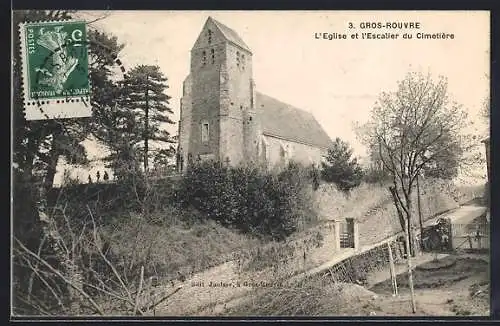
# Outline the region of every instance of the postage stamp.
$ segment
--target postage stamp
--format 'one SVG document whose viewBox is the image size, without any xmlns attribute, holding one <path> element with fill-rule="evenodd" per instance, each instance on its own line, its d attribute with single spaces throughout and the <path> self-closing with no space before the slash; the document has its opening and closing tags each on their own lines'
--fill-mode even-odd
<svg viewBox="0 0 500 326">
<path fill-rule="evenodd" d="M 23 71 L 23 85 L 25 114 L 27 120 L 86 117 L 91 115 L 90 97 L 91 89 L 89 77 L 88 42 L 85 22 L 77 21 L 45 21 L 43 22 L 25 23 L 20 25 L 21 49 L 21 56 Z"/>
</svg>

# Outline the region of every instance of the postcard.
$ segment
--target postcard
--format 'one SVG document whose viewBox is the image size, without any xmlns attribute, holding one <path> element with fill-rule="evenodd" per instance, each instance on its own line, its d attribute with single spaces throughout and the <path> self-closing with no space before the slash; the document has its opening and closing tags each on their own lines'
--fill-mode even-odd
<svg viewBox="0 0 500 326">
<path fill-rule="evenodd" d="M 482 11 L 132 11 L 13 10 L 12 121 L 12 317 L 77 316 L 191 317 L 198 316 L 330 317 L 347 316 L 490 316 L 490 157 L 489 132 L 490 82 L 490 12 Z"/>
</svg>

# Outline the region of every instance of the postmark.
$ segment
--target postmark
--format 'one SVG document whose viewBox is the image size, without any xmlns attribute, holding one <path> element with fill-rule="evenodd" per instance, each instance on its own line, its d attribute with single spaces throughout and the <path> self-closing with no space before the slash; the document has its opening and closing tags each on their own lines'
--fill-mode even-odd
<svg viewBox="0 0 500 326">
<path fill-rule="evenodd" d="M 82 21 L 45 21 L 41 22 L 20 23 L 21 52 L 25 117 L 28 120 L 89 117 L 92 112 L 90 104 L 91 86 L 89 75 L 89 52 L 86 23 Z"/>
</svg>

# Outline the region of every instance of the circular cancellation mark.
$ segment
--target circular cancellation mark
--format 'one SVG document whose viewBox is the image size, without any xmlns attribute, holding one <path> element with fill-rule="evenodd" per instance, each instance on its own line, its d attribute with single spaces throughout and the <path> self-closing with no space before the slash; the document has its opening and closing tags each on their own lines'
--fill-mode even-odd
<svg viewBox="0 0 500 326">
<path fill-rule="evenodd" d="M 44 67 L 53 65 L 53 57 L 56 55 L 62 56 L 62 60 L 66 59 L 70 56 L 82 60 L 90 60 L 93 54 L 102 56 L 103 54 L 112 60 L 113 64 L 119 68 L 123 78 L 126 79 L 126 70 L 122 62 L 118 57 L 117 53 L 113 51 L 103 44 L 98 42 L 88 40 L 81 42 L 83 51 L 78 51 L 72 46 L 71 42 L 66 42 L 51 52 L 44 58 L 43 63 L 36 73 L 34 83 L 37 86 L 41 86 L 41 82 L 44 75 Z M 87 74 L 86 78 L 74 78 L 72 85 L 66 85 L 66 88 L 75 89 L 88 89 L 87 93 L 78 95 L 66 93 L 57 99 L 53 100 L 42 98 L 39 93 L 33 92 L 33 96 L 34 101 L 27 102 L 26 105 L 37 106 L 38 110 L 48 119 L 52 119 L 43 109 L 43 105 L 54 105 L 68 103 L 81 103 L 87 107 L 91 107 L 92 95 L 91 89 L 92 85 L 91 80 L 92 69 L 90 63 L 87 71 L 81 64 L 77 64 L 72 73 Z M 96 49 L 93 53 L 92 49 Z M 100 50 L 100 54 L 96 53 Z"/>
</svg>

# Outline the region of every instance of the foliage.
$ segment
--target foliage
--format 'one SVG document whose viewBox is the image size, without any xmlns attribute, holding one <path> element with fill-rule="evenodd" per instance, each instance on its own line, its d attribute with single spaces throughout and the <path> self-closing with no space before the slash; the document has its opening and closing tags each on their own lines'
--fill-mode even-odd
<svg viewBox="0 0 500 326">
<path fill-rule="evenodd" d="M 363 181 L 367 183 L 373 184 L 377 183 L 381 185 L 385 184 L 391 180 L 390 177 L 389 173 L 383 169 L 369 168 L 364 172 L 363 177 Z"/>
<path fill-rule="evenodd" d="M 45 193 L 52 187 L 58 161 L 62 156 L 68 164 L 84 165 L 88 162 L 86 150 L 82 143 L 90 134 L 96 133 L 95 126 L 101 126 L 100 122 L 96 122 L 100 117 L 95 115 L 92 119 L 85 118 L 27 121 L 24 116 L 22 86 L 20 48 L 19 37 L 13 37 L 14 54 L 13 61 L 13 110 L 14 152 L 13 162 L 14 172 L 14 210 L 15 214 L 14 233 L 16 238 L 15 255 L 16 264 L 14 278 L 16 294 L 31 293 L 41 301 L 37 303 L 39 311 L 44 302 L 45 294 L 31 287 L 30 281 L 35 276 L 50 280 L 49 271 L 40 269 L 36 266 L 46 263 L 52 267 L 52 272 L 58 271 L 70 278 L 78 276 L 80 272 L 74 261 L 68 260 L 68 255 L 55 227 L 57 221 L 50 215 L 39 213 L 37 202 L 46 199 Z M 102 40 L 110 40 L 116 42 L 116 38 L 111 38 L 105 34 L 89 30 L 90 66 L 90 77 L 94 90 L 92 105 L 94 111 L 105 105 L 107 100 L 105 94 L 112 95 L 105 86 L 110 83 L 110 74 L 105 74 L 106 68 L 114 64 L 113 56 L 119 51 L 111 52 L 108 48 L 103 52 Z M 13 26 L 24 22 L 71 19 L 75 12 L 67 10 L 25 10 L 13 12 Z M 60 286 L 61 294 L 73 291 L 72 281 L 52 285 Z M 50 292 L 50 286 L 46 290 Z"/>
<path fill-rule="evenodd" d="M 353 151 L 349 144 L 337 137 L 334 141 L 332 146 L 328 151 L 326 158 L 325 156 L 327 162 L 322 162 L 322 176 L 325 181 L 335 183 L 340 190 L 347 192 L 353 188 L 359 186 L 363 176 L 363 172 L 356 158 L 352 158 Z"/>
<path fill-rule="evenodd" d="M 150 157 L 149 142 L 173 144 L 174 141 L 169 133 L 164 128 L 165 124 L 171 124 L 175 122 L 168 116 L 174 112 L 168 106 L 170 97 L 163 92 L 168 88 L 167 79 L 163 74 L 158 66 L 139 65 L 130 70 L 125 78 L 120 84 L 120 90 L 118 96 L 112 128 L 108 128 L 108 140 L 107 144 L 112 153 L 106 160 L 111 161 L 116 174 L 121 174 L 119 167 L 124 164 L 129 165 L 138 160 L 143 161 L 145 170 Z M 171 146 L 167 149 L 162 150 L 157 148 L 152 151 L 156 159 L 164 159 L 166 155 L 173 156 L 176 150 Z"/>
<path fill-rule="evenodd" d="M 401 227 L 405 229 L 404 221 L 410 226 L 412 218 L 412 196 L 417 177 L 421 175 L 449 179 L 457 176 L 460 166 L 464 161 L 462 156 L 470 148 L 469 138 L 463 135 L 464 128 L 468 126 L 467 115 L 464 109 L 459 105 L 450 103 L 447 92 L 447 81 L 442 77 L 435 81 L 428 75 L 410 72 L 405 79 L 399 82 L 397 91 L 388 93 L 383 92 L 371 115 L 370 121 L 364 126 L 363 139 L 370 149 L 377 151 L 377 156 L 384 168 L 391 175 L 396 207 L 404 216 Z"/>
<path fill-rule="evenodd" d="M 184 178 L 178 196 L 185 206 L 190 205 L 207 215 L 207 217 L 220 223 L 224 226 L 232 227 L 249 234 L 276 239 L 283 239 L 301 227 L 301 223 L 309 223 L 315 217 L 309 192 L 310 186 L 310 173 L 296 164 L 291 164 L 281 172 L 275 173 L 267 173 L 252 167 L 228 167 L 212 161 L 201 163 L 192 167 Z"/>
<path fill-rule="evenodd" d="M 169 168 L 173 166 L 175 169 L 175 164 L 173 164 L 172 159 L 175 155 L 175 149 L 172 145 L 168 148 L 164 148 L 158 149 L 156 153 L 153 157 L 153 164 L 154 168 L 158 169 L 162 169 Z"/>
<path fill-rule="evenodd" d="M 116 183 L 106 184 L 82 184 L 70 185 L 51 191 L 49 198 L 51 232 L 63 256 L 81 272 L 75 273 L 63 264 L 65 260 L 55 259 L 54 248 L 43 234 L 34 236 L 46 239 L 30 246 L 20 242 L 15 245 L 15 279 L 16 283 L 14 305 L 16 314 L 47 314 L 56 315 L 93 314 L 126 314 L 141 313 L 164 297 L 169 296 L 173 290 L 171 282 L 177 286 L 179 273 L 185 275 L 221 264 L 232 258 L 233 251 L 254 248 L 261 242 L 223 227 L 214 221 L 205 221 L 199 212 L 188 209 L 179 209 L 172 206 L 172 199 L 169 195 L 171 180 L 160 180 L 155 184 L 149 184 L 149 190 L 138 184 L 135 192 L 131 187 Z M 144 280 L 138 306 L 134 306 L 142 273 Z M 151 294 L 151 277 L 157 278 L 161 285 Z M 74 285 L 80 289 L 72 294 L 69 290 Z"/>
</svg>

